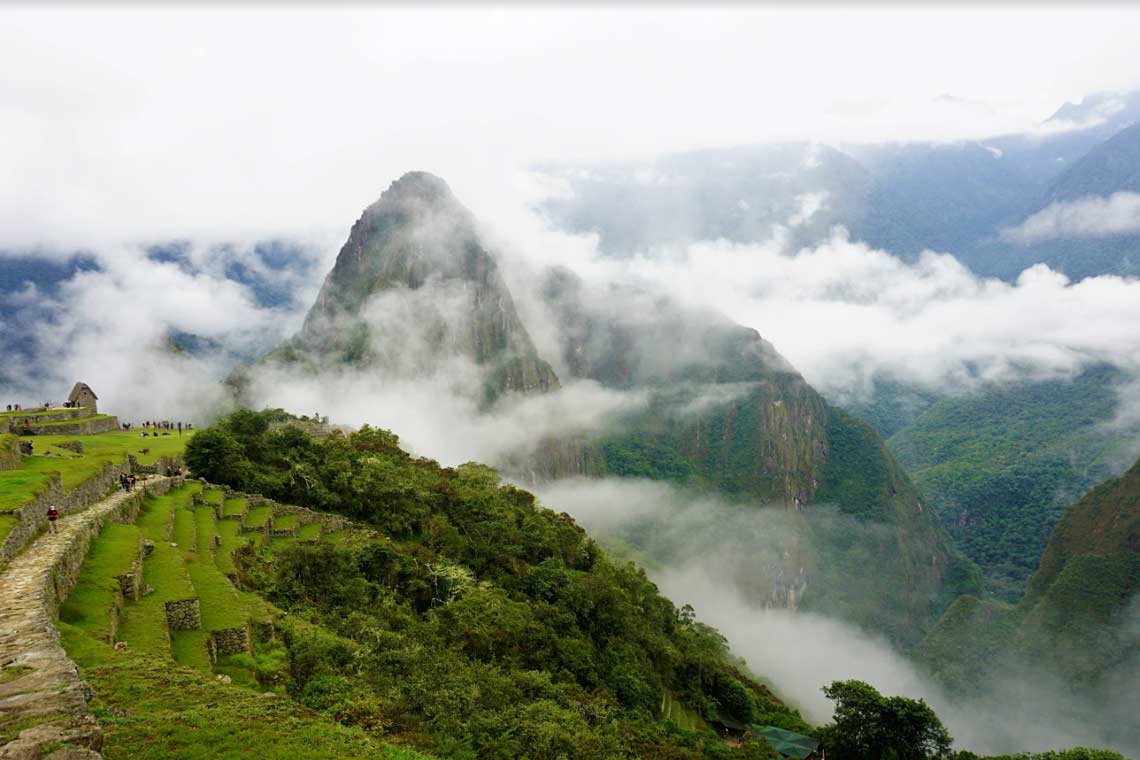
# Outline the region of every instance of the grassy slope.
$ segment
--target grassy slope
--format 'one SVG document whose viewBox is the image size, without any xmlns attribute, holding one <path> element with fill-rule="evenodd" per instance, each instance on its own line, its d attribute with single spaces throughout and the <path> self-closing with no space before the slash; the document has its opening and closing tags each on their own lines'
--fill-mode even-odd
<svg viewBox="0 0 1140 760">
<path fill-rule="evenodd" d="M 95 475 L 108 463 L 122 461 L 127 454 L 133 454 L 141 464 L 151 464 L 164 457 L 179 455 L 192 435 L 151 438 L 141 439 L 134 431 L 113 431 L 97 435 L 57 435 L 35 436 L 30 439 L 35 448 L 36 455 L 24 457 L 21 468 L 0 472 L 0 509 L 12 509 L 29 500 L 48 483 L 53 473 L 60 472 L 65 493 Z M 83 443 L 85 452 L 81 455 L 59 448 L 59 444 L 77 440 Z"/>
<path fill-rule="evenodd" d="M 916 421 L 890 438 L 888 445 L 935 508 L 960 549 L 986 571 L 989 589 L 995 596 L 1012 601 L 1019 597 L 1043 550 L 1052 529 L 1069 503 L 1112 474 L 1113 465 L 1124 455 L 1128 439 L 1103 427 L 1115 414 L 1117 372 L 1103 367 L 1090 370 L 1072 381 L 1052 381 L 990 388 L 936 402 Z"/>
<path fill-rule="evenodd" d="M 110 611 L 114 605 L 115 594 L 119 586 L 116 575 L 130 573 L 133 561 L 139 556 L 140 532 L 138 526 L 107 522 L 103 526 L 97 539 L 93 544 L 76 587 L 60 607 L 60 619 L 104 641 L 111 641 Z"/>
<path fill-rule="evenodd" d="M 164 760 L 175 757 L 185 760 L 217 760 L 255 757 L 267 760 L 331 760 L 365 758 L 392 760 L 420 760 L 428 757 L 408 749 L 382 744 L 359 730 L 338 725 L 284 698 L 267 698 L 245 688 L 222 684 L 194 669 L 170 665 L 170 661 L 129 650 L 118 652 L 73 626 L 61 625 L 62 641 L 96 695 L 91 707 L 105 733 L 102 755 L 107 760 Z"/>
</svg>

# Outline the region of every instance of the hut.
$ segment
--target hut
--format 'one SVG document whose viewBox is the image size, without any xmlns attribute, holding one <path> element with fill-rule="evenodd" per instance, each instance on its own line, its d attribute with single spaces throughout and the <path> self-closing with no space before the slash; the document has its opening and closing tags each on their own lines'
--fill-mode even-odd
<svg viewBox="0 0 1140 760">
<path fill-rule="evenodd" d="M 73 388 L 68 398 L 68 406 L 77 408 L 80 407 L 90 409 L 93 414 L 97 412 L 97 397 L 88 384 L 81 382 L 77 382 Z"/>
</svg>

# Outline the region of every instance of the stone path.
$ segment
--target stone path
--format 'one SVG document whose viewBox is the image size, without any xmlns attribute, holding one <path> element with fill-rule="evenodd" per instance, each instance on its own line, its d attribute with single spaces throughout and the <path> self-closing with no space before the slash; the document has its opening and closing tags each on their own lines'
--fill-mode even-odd
<svg viewBox="0 0 1140 760">
<path fill-rule="evenodd" d="M 86 710 L 90 692 L 60 644 L 54 621 L 60 598 L 72 589 L 89 546 L 107 518 L 129 509 L 132 501 L 141 498 L 141 492 L 167 483 L 168 477 L 151 477 L 132 493 L 118 492 L 77 513 L 58 519 L 58 533 L 41 535 L 10 562 L 0 576 L 0 760 L 40 757 L 40 746 L 64 742 L 91 750 L 87 757 L 96 757 L 102 743 L 101 731 Z M 65 750 L 46 756 L 50 758 L 80 757 L 79 751 Z"/>
</svg>

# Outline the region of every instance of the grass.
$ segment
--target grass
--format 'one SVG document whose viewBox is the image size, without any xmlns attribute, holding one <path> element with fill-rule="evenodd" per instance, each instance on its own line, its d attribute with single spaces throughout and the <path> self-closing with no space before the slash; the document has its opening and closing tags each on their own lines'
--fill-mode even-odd
<svg viewBox="0 0 1140 760">
<path fill-rule="evenodd" d="M 245 513 L 248 503 L 248 499 L 242 498 L 226 498 L 223 504 L 222 511 L 223 516 L 239 516 Z"/>
<path fill-rule="evenodd" d="M 295 528 L 300 520 L 296 514 L 286 514 L 274 518 L 274 528 L 283 530 Z"/>
<path fill-rule="evenodd" d="M 321 524 L 315 522 L 301 525 L 298 529 L 296 535 L 299 540 L 316 540 L 320 538 L 322 534 Z"/>
<path fill-rule="evenodd" d="M 232 557 L 232 552 L 250 542 L 250 537 L 241 535 L 241 526 L 239 522 L 230 520 L 224 520 L 217 523 L 216 528 L 221 539 L 221 546 L 215 550 L 215 563 L 219 570 L 227 575 L 236 572 Z"/>
<path fill-rule="evenodd" d="M 245 518 L 244 523 L 247 527 L 264 527 L 268 522 L 272 514 L 272 506 L 260 506 L 250 509 Z"/>
<path fill-rule="evenodd" d="M 689 709 L 671 693 L 665 692 L 663 699 L 662 718 L 673 722 L 682 728 L 693 731 L 707 730 L 708 725 L 698 713 Z"/>
<path fill-rule="evenodd" d="M 60 609 L 60 619 L 103 640 L 111 640 L 110 611 L 114 605 L 115 593 L 119 586 L 115 576 L 130 572 L 133 560 L 138 556 L 140 535 L 138 526 L 107 522 L 94 542 L 84 563 L 77 584 Z"/>
<path fill-rule="evenodd" d="M 182 556 L 177 549 L 170 546 L 167 528 L 172 511 L 176 508 L 177 499 L 173 494 L 147 500 L 136 523 L 144 537 L 154 542 L 154 549 L 143 562 L 144 583 L 154 588 L 153 593 L 144 596 L 136 603 L 129 604 L 119 632 L 119 638 L 127 642 L 131 647 L 157 655 L 171 656 L 171 647 L 166 633 L 165 601 L 193 598 L 197 593 L 189 579 Z"/>
<path fill-rule="evenodd" d="M 111 419 L 113 415 L 100 414 L 96 414 L 76 419 L 67 419 L 55 421 L 43 422 L 36 422 L 34 427 L 48 427 L 70 425 L 85 423 L 91 421 L 107 419 Z"/>
<path fill-rule="evenodd" d="M 220 490 L 211 489 L 209 490 L 203 490 L 201 493 L 202 497 L 207 503 L 221 505 L 224 500 L 224 492 Z"/>
<path fill-rule="evenodd" d="M 29 439 L 34 445 L 36 454 L 24 457 L 19 468 L 0 472 L 0 510 L 15 508 L 30 500 L 48 484 L 54 473 L 60 473 L 65 493 L 99 473 L 105 465 L 122 461 L 127 454 L 133 454 L 141 464 L 152 464 L 164 457 L 180 455 L 191 435 L 141 439 L 134 431 L 112 431 L 96 435 L 52 435 L 34 436 Z M 83 443 L 85 452 L 81 455 L 59 448 L 59 444 L 77 440 Z"/>
<path fill-rule="evenodd" d="M 186 760 L 225 760 L 254 757 L 270 760 L 347 760 L 351 758 L 373 758 L 377 760 L 431 760 L 427 755 L 376 740 L 360 730 L 341 726 L 284 698 L 266 698 L 246 688 L 218 683 L 211 676 L 130 650 L 116 651 L 69 625 L 60 626 L 64 646 L 96 694 L 91 707 L 103 730 L 105 741 L 101 751 L 106 760 L 156 760 L 177 757 Z"/>
<path fill-rule="evenodd" d="M 16 515 L 8 514 L 0 514 L 0 545 L 4 542 L 9 534 L 15 526 L 19 524 L 19 519 Z"/>
</svg>

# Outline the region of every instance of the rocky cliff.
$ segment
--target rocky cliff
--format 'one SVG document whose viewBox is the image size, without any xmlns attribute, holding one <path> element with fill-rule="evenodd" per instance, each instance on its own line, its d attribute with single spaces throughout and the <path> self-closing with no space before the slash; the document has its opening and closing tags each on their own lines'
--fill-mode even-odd
<svg viewBox="0 0 1140 760">
<path fill-rule="evenodd" d="M 379 367 L 408 374 L 437 370 L 441 360 L 457 356 L 469 359 L 485 371 L 486 396 L 490 399 L 509 391 L 540 392 L 558 388 L 558 379 L 549 364 L 539 358 L 491 253 L 486 249 L 471 213 L 461 205 L 443 180 L 425 172 L 411 172 L 394 182 L 354 225 L 298 335 L 266 358 L 271 361 L 305 365 L 314 368 L 333 366 Z"/>
</svg>

